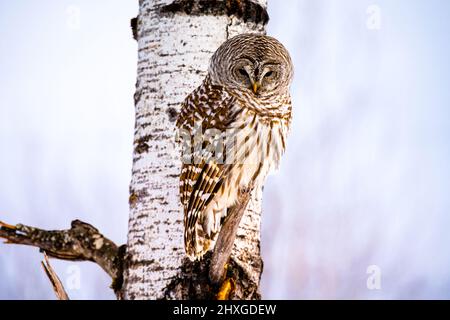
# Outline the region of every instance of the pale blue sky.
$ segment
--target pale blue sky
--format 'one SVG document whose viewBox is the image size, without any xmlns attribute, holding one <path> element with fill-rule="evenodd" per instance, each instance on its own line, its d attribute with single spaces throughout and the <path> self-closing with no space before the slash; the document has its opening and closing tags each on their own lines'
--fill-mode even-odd
<svg viewBox="0 0 450 320">
<path fill-rule="evenodd" d="M 270 177 L 265 187 L 262 247 L 265 264 L 262 286 L 264 298 L 450 298 L 449 195 L 450 170 L 449 59 L 450 3 L 446 1 L 286 0 L 269 0 L 269 34 L 278 37 L 290 50 L 297 71 L 293 87 L 294 121 L 287 152 L 277 175 Z M 0 0 L 0 219 L 11 223 L 22 222 L 46 228 L 67 228 L 71 220 L 77 218 L 90 222 L 119 244 L 126 242 L 128 185 L 130 177 L 134 119 L 133 98 L 136 68 L 137 46 L 131 35 L 129 21 L 138 11 L 137 1 L 85 0 L 62 1 Z M 53 292 L 39 264 L 43 256 L 34 249 L 0 244 L 0 299 L 53 299 Z M 73 263 L 51 260 L 72 298 L 112 298 L 108 276 L 93 263 Z M 380 266 L 382 290 L 368 290 L 366 268 L 371 265 Z M 381 11 L 380 30 L 368 30 L 366 9 L 375 4 Z M 73 275 L 80 275 L 80 284 L 73 281 Z M 79 26 L 73 15 L 79 9 Z"/>
</svg>

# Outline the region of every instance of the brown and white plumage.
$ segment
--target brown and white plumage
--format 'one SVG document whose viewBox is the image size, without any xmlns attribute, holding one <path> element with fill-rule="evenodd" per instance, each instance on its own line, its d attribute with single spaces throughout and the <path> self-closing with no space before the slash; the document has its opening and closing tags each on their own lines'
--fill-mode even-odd
<svg viewBox="0 0 450 320">
<path fill-rule="evenodd" d="M 186 253 L 191 259 L 200 258 L 212 245 L 229 208 L 235 204 L 240 190 L 251 185 L 255 186 L 262 185 L 268 173 L 277 168 L 284 149 L 291 118 L 291 104 L 289 90 L 293 71 L 291 60 L 287 51 L 276 39 L 266 36 L 244 33 L 225 42 L 212 57 L 208 73 L 201 86 L 192 92 L 183 102 L 177 123 L 180 130 L 179 135 L 183 141 L 182 168 L 180 179 L 180 196 L 184 211 L 184 219 L 185 231 L 184 236 Z"/>
</svg>

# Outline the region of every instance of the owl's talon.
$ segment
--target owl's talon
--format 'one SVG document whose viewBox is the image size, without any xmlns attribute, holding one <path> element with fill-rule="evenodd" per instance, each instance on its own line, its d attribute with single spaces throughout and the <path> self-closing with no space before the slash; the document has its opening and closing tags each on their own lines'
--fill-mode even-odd
<svg viewBox="0 0 450 320">
<path fill-rule="evenodd" d="M 218 294 L 217 292 L 216 299 L 219 300 L 229 300 L 230 298 L 231 293 L 235 290 L 235 281 L 231 278 L 226 278 L 224 282 L 222 284 L 220 288 Z"/>
</svg>

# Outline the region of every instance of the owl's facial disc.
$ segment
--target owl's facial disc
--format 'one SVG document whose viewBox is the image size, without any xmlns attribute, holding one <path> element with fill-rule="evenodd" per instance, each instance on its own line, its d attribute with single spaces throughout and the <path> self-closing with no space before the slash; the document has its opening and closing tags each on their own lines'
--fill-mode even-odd
<svg viewBox="0 0 450 320">
<path fill-rule="evenodd" d="M 276 85 L 276 79 L 279 72 L 279 66 L 275 64 L 268 64 L 262 65 L 256 61 L 252 61 L 245 59 L 243 61 L 239 61 L 235 69 L 235 75 L 237 84 L 242 87 L 256 95 L 260 95 L 267 91 L 274 89 Z"/>
<path fill-rule="evenodd" d="M 267 91 L 272 90 L 275 88 L 277 82 L 276 80 L 279 73 L 279 67 L 276 65 L 265 65 L 255 69 L 255 77 L 257 80 L 257 82 L 263 91 Z"/>
<path fill-rule="evenodd" d="M 246 61 L 242 62 L 244 63 L 239 63 L 236 68 L 236 72 L 235 73 L 237 78 L 237 82 L 241 87 L 242 85 L 246 88 L 251 88 L 256 81 L 253 75 L 253 69 L 251 64 L 250 64 Z"/>
<path fill-rule="evenodd" d="M 239 88 L 247 90 L 258 96 L 262 96 L 276 89 L 281 72 L 281 66 L 279 63 L 268 61 L 262 62 L 246 58 L 237 61 L 234 70 L 234 79 L 235 83 Z"/>
</svg>

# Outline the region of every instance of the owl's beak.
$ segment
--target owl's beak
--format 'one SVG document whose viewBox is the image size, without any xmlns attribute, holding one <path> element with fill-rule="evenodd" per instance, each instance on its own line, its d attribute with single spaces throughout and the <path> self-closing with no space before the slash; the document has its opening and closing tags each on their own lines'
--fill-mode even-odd
<svg viewBox="0 0 450 320">
<path fill-rule="evenodd" d="M 256 81 L 252 83 L 252 88 L 254 93 L 256 94 L 261 86 L 261 83 L 258 81 Z"/>
</svg>

